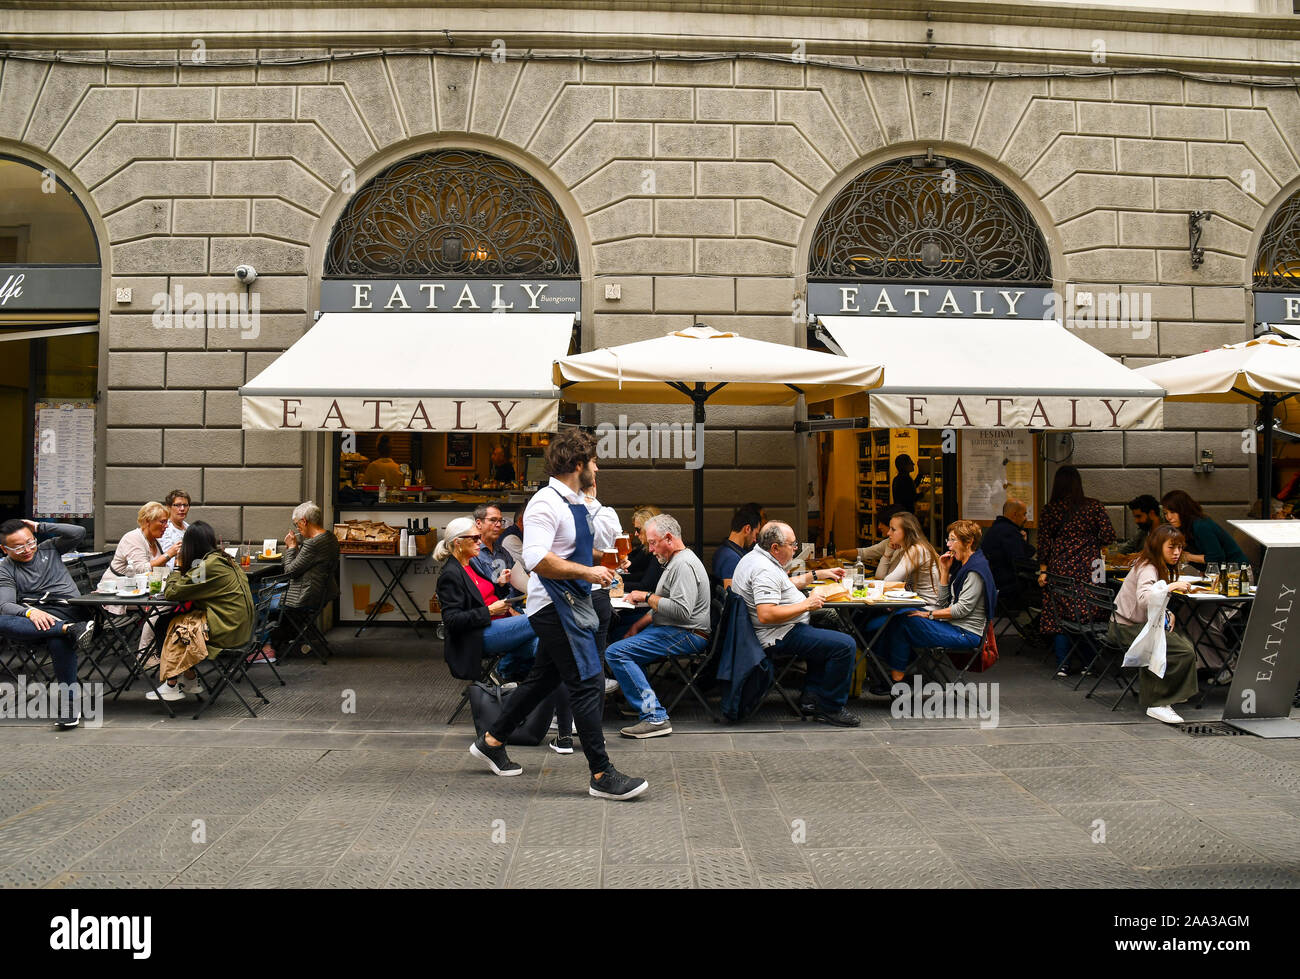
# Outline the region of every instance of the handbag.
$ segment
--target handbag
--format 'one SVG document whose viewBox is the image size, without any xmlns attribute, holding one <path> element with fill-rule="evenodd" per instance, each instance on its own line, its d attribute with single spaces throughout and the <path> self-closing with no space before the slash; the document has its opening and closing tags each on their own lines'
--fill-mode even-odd
<svg viewBox="0 0 1300 979">
<path fill-rule="evenodd" d="M 518 694 L 520 687 L 503 695 L 500 687 L 482 682 L 476 682 L 469 685 L 467 689 L 471 711 L 477 735 L 480 737 L 496 723 L 509 707 L 512 697 Z M 543 743 L 549 730 L 551 718 L 556 714 L 557 692 L 552 692 L 536 706 L 506 740 L 507 744 L 519 746 L 537 746 Z"/>
</svg>

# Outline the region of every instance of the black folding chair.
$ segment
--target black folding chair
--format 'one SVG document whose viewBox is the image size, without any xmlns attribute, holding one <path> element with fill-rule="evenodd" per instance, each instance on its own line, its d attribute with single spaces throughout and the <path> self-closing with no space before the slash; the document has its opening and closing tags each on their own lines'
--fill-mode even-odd
<svg viewBox="0 0 1300 979">
<path fill-rule="evenodd" d="M 287 653 L 300 645 L 305 653 L 312 652 L 323 665 L 333 652 L 322 630 L 318 627 L 317 622 L 327 606 L 332 602 L 333 598 L 325 598 L 312 609 L 289 608 L 280 608 L 281 616 L 286 614 L 295 628 L 295 634 L 284 647 Z"/>
<path fill-rule="evenodd" d="M 1052 603 L 1061 633 L 1071 638 L 1066 656 L 1058 666 L 1063 668 L 1076 654 L 1081 671 L 1086 672 L 1097 655 L 1098 646 L 1108 631 L 1109 615 L 1099 621 L 1089 618 L 1101 610 L 1091 597 L 1105 592 L 1108 609 L 1113 609 L 1113 594 L 1103 585 L 1093 585 L 1062 575 L 1048 573 L 1043 604 Z M 1082 616 L 1075 616 L 1068 611 L 1069 601 L 1081 600 L 1086 607 Z M 1082 675 L 1073 688 L 1077 690 L 1083 681 Z"/>
<path fill-rule="evenodd" d="M 284 577 L 265 578 L 256 584 L 254 592 L 255 608 L 261 607 L 266 609 L 265 613 L 258 621 L 258 626 L 253 637 L 255 650 L 260 652 L 287 610 L 282 606 L 283 598 L 288 591 L 289 581 Z M 275 662 L 260 657 L 248 665 L 265 665 L 270 667 L 280 685 L 284 686 L 285 682 L 278 670 Z M 281 601 L 277 605 L 277 598 Z"/>
<path fill-rule="evenodd" d="M 199 695 L 201 705 L 192 718 L 197 719 L 228 689 L 234 692 L 251 716 L 256 717 L 256 711 L 240 691 L 238 684 L 246 678 L 254 695 L 265 704 L 270 703 L 247 672 L 248 666 L 247 659 L 253 651 L 262 649 L 257 637 L 268 627 L 272 588 L 260 589 L 254 601 L 254 621 L 249 640 L 237 647 L 221 648 L 209 645 L 210 657 L 195 664 L 194 668 L 202 682 L 205 692 Z"/>
<path fill-rule="evenodd" d="M 491 676 L 504 653 L 490 654 L 485 653 L 481 660 L 481 666 L 480 677 L 487 678 Z M 459 714 L 469 702 L 469 691 L 472 682 L 466 685 L 456 706 L 446 723 L 452 725 Z"/>
<path fill-rule="evenodd" d="M 1109 638 L 1109 626 L 1115 611 L 1115 593 L 1107 586 L 1083 585 L 1085 600 L 1088 604 L 1090 613 L 1096 616 L 1105 615 L 1106 629 L 1088 637 L 1093 656 L 1084 672 L 1094 674 L 1096 679 L 1084 697 L 1090 698 L 1111 673 L 1112 669 L 1117 670 L 1113 678 L 1121 690 L 1109 710 L 1115 711 L 1129 692 L 1137 693 L 1133 689 L 1141 673 L 1137 668 L 1126 668 L 1121 665 L 1128 648 L 1116 644 Z M 1075 689 L 1082 684 L 1082 676 Z M 1098 667 L 1104 658 L 1105 663 Z"/>
<path fill-rule="evenodd" d="M 670 717 L 677 705 L 689 691 L 716 723 L 724 721 L 721 711 L 709 704 L 700 687 L 701 680 L 706 678 L 710 666 L 714 661 L 725 631 L 722 627 L 725 600 L 718 595 L 723 589 L 717 588 L 710 602 L 711 633 L 703 652 L 692 652 L 670 653 L 656 663 L 654 673 L 646 677 L 652 684 L 670 676 L 681 682 L 682 686 L 665 708 Z"/>
<path fill-rule="evenodd" d="M 86 591 L 96 588 L 105 573 L 109 568 L 113 555 L 105 552 L 99 552 L 81 555 L 78 560 L 86 573 L 89 586 Z"/>
<path fill-rule="evenodd" d="M 44 643 L 24 641 L 10 638 L 0 640 L 0 671 L 9 674 L 16 682 L 20 676 L 47 683 L 53 679 L 53 671 L 52 658 Z"/>
<path fill-rule="evenodd" d="M 1009 590 L 999 591 L 996 616 L 1007 623 L 1014 632 L 1029 645 L 1037 647 L 1044 641 L 1039 629 L 1039 620 L 1041 616 L 1043 600 L 1042 592 L 1037 583 L 1037 566 L 1035 562 L 1018 560 L 1014 562 L 1017 589 L 1013 593 Z"/>
</svg>

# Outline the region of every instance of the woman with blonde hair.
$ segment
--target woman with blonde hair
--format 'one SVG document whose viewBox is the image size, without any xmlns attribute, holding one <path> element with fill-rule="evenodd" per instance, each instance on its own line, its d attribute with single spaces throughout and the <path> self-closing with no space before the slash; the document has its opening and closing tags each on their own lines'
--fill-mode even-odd
<svg viewBox="0 0 1300 979">
<path fill-rule="evenodd" d="M 162 547 L 161 540 L 167 528 L 169 517 L 169 509 L 157 501 L 151 501 L 141 506 L 137 514 L 138 528 L 125 534 L 119 542 L 110 564 L 110 570 L 116 575 L 127 575 L 131 566 L 144 569 L 159 568 L 167 564 L 180 552 L 181 544 L 179 540 L 166 549 Z"/>
</svg>

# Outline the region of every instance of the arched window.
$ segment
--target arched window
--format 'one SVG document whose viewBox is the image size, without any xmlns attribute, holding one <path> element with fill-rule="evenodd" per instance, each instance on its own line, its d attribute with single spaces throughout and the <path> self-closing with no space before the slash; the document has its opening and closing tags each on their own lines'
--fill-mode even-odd
<svg viewBox="0 0 1300 979">
<path fill-rule="evenodd" d="M 1005 283 L 1051 286 L 1050 258 L 1044 237 L 1025 205 L 996 178 L 969 164 L 932 157 L 895 160 L 876 167 L 855 178 L 833 200 L 820 219 L 811 244 L 809 280 L 910 280 L 940 283 L 964 282 Z"/>
<path fill-rule="evenodd" d="M 1300 292 L 1300 193 L 1291 197 L 1277 210 L 1265 229 L 1258 249 L 1253 281 L 1254 290 Z"/>
<path fill-rule="evenodd" d="M 400 161 L 370 181 L 356 193 L 333 229 L 324 267 L 325 276 L 538 277 L 561 278 L 580 276 L 575 239 L 556 201 L 535 178 L 513 164 L 482 152 L 449 149 L 429 152 Z"/>
</svg>

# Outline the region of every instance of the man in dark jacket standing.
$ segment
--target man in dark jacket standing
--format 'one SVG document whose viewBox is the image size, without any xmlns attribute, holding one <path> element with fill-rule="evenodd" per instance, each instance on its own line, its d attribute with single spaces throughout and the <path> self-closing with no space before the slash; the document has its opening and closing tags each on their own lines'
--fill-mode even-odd
<svg viewBox="0 0 1300 979">
<path fill-rule="evenodd" d="M 984 535 L 981 548 L 992 571 L 998 592 L 1005 595 L 1009 601 L 1017 601 L 1020 597 L 1014 562 L 1032 560 L 1036 550 L 1027 543 L 1027 535 L 1023 528 L 1027 518 L 1027 508 L 1025 503 L 1017 499 L 1009 499 L 1003 505 L 1002 512 Z"/>
</svg>

